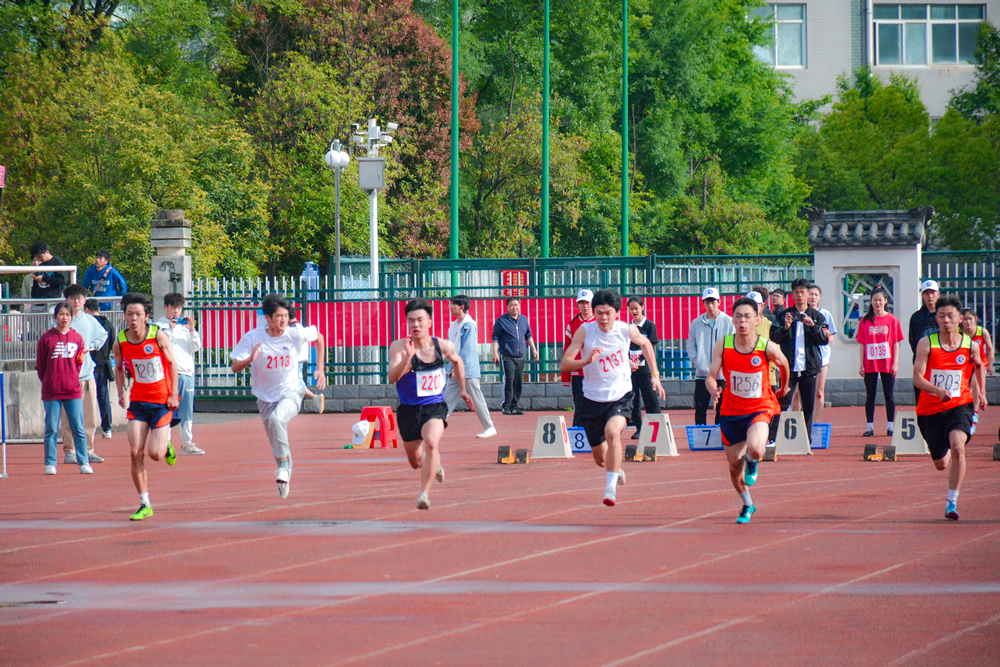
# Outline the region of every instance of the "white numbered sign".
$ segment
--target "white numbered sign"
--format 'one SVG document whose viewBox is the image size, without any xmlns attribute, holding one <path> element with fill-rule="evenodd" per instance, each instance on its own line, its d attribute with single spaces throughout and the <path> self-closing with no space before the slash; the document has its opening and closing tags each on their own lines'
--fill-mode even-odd
<svg viewBox="0 0 1000 667">
<path fill-rule="evenodd" d="M 554 458 L 574 458 L 565 421 L 564 416 L 545 415 L 538 418 L 533 449 L 531 455 L 531 459 Z"/>
<path fill-rule="evenodd" d="M 579 453 L 588 453 L 593 452 L 586 434 L 586 430 L 582 427 L 570 427 L 567 429 L 568 433 L 571 449 L 574 454 Z"/>
<path fill-rule="evenodd" d="M 809 435 L 806 430 L 805 420 L 802 412 L 783 412 L 779 417 L 778 430 L 775 441 L 776 454 L 810 454 L 811 450 L 809 442 Z"/>
<path fill-rule="evenodd" d="M 891 445 L 895 447 L 897 455 L 916 455 L 929 454 L 929 450 L 918 428 L 915 412 L 897 412 L 894 421 L 894 427 Z"/>
<path fill-rule="evenodd" d="M 433 370 L 416 371 L 417 393 L 418 397 L 422 397 L 439 395 L 444 391 L 445 379 L 444 368 L 441 367 Z"/>
<path fill-rule="evenodd" d="M 656 446 L 657 456 L 678 456 L 676 445 L 669 417 L 666 413 L 660 414 L 647 414 L 643 416 L 639 445 L 640 452 L 647 446 Z"/>
<path fill-rule="evenodd" d="M 723 450 L 724 448 L 722 441 L 720 428 L 716 426 L 698 425 L 700 426 L 688 426 L 687 430 L 690 450 Z"/>
</svg>

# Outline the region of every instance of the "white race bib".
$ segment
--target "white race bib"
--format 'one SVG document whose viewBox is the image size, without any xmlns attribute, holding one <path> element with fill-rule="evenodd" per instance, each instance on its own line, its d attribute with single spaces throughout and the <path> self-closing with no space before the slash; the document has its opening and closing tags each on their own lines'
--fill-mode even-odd
<svg viewBox="0 0 1000 667">
<path fill-rule="evenodd" d="M 750 399 L 762 398 L 762 372 L 748 373 L 744 373 L 736 371 L 730 371 L 729 378 L 729 387 L 732 394 L 741 398 Z"/>
<path fill-rule="evenodd" d="M 638 350 L 630 350 L 629 353 L 631 363 L 637 364 L 641 366 L 645 366 L 645 360 L 644 355 L 642 349 Z"/>
<path fill-rule="evenodd" d="M 886 340 L 886 342 L 867 344 L 866 350 L 868 360 L 877 360 L 888 359 L 890 356 L 889 344 Z"/>
<path fill-rule="evenodd" d="M 599 366 L 602 375 L 612 373 L 619 367 L 625 363 L 623 354 L 620 350 L 606 357 L 598 358 L 595 363 Z"/>
<path fill-rule="evenodd" d="M 445 379 L 444 367 L 431 370 L 415 371 L 417 386 L 417 397 L 423 397 L 440 395 L 444 390 L 446 380 Z"/>
<path fill-rule="evenodd" d="M 961 370 L 948 370 L 932 369 L 930 380 L 935 387 L 945 389 L 953 399 L 960 396 L 962 392 L 962 378 L 963 374 Z"/>
<path fill-rule="evenodd" d="M 143 384 L 151 384 L 163 380 L 165 377 L 160 357 L 156 357 L 145 359 L 131 359 L 133 378 L 136 383 Z"/>
<path fill-rule="evenodd" d="M 264 354 L 262 360 L 259 356 L 257 363 L 261 363 L 261 369 L 264 373 L 273 374 L 282 374 L 287 373 L 294 363 L 291 354 L 278 355 Z"/>
</svg>

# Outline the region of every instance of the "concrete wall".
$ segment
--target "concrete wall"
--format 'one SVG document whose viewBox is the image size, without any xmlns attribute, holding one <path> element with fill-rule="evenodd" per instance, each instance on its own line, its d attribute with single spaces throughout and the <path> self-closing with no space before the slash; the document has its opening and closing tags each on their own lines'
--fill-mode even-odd
<svg viewBox="0 0 1000 667">
<path fill-rule="evenodd" d="M 395 385 L 339 385 L 325 389 L 327 412 L 359 413 L 363 407 L 380 405 L 398 407 Z M 559 383 L 524 384 L 520 407 L 525 410 L 548 410 L 573 409 L 570 388 Z M 850 379 L 828 379 L 826 399 L 835 407 L 864 405 L 865 391 L 863 380 L 856 376 Z M 694 380 L 669 380 L 663 383 L 667 398 L 661 407 L 665 409 L 693 409 Z M 196 399 L 195 412 L 257 412 L 256 403 L 253 399 Z M 896 384 L 895 397 L 898 406 L 913 405 L 912 378 L 901 375 Z M 481 384 L 491 411 L 499 411 L 502 384 Z M 987 378 L 988 398 L 991 404 L 1000 404 L 1000 376 Z M 304 401 L 303 412 L 314 412 L 310 401 Z M 878 393 L 877 404 L 882 405 L 881 393 Z M 458 410 L 467 410 L 463 402 Z"/>
<path fill-rule="evenodd" d="M 3 373 L 7 420 L 7 437 L 13 439 L 44 438 L 44 408 L 41 398 L 41 383 L 35 371 L 28 372 L 7 372 Z M 111 383 L 109 387 L 110 400 L 112 407 L 112 425 L 115 430 L 124 430 L 126 422 L 126 411 L 118 405 L 118 396 L 115 384 Z"/>
</svg>

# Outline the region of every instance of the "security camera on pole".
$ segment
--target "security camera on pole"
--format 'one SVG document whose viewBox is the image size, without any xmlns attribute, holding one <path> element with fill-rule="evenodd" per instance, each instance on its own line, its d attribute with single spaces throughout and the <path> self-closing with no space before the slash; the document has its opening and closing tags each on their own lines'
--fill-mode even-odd
<svg viewBox="0 0 1000 667">
<path fill-rule="evenodd" d="M 334 140 L 325 156 L 326 163 L 334 173 L 335 177 L 335 229 L 336 233 L 335 262 L 335 289 L 341 289 L 341 239 L 340 216 L 340 181 L 342 169 L 348 166 L 350 159 L 349 154 L 341 150 L 341 144 L 340 140 Z"/>
<path fill-rule="evenodd" d="M 369 193 L 370 213 L 370 284 L 374 286 L 376 295 L 379 287 L 377 202 L 378 191 L 385 188 L 385 159 L 377 157 L 379 149 L 389 145 L 393 140 L 392 134 L 398 129 L 397 123 L 387 123 L 385 133 L 376 123 L 376 119 L 368 119 L 367 133 L 362 133 L 358 124 L 351 125 L 354 143 L 358 146 L 366 148 L 367 158 L 358 158 L 359 187 Z"/>
</svg>

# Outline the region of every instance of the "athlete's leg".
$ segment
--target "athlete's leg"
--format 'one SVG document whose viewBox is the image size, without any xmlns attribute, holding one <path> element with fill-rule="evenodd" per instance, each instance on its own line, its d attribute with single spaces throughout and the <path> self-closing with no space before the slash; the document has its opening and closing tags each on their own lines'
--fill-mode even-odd
<svg viewBox="0 0 1000 667">
<path fill-rule="evenodd" d="M 148 491 L 147 482 L 147 475 L 144 463 L 144 452 L 146 439 L 150 429 L 147 423 L 140 420 L 133 419 L 127 422 L 127 433 L 130 447 L 131 461 L 131 471 L 134 484 L 139 494 L 143 494 Z"/>
<path fill-rule="evenodd" d="M 829 366 L 823 366 L 816 377 L 815 405 L 813 412 L 813 423 L 820 423 L 825 401 L 825 383 Z"/>
<path fill-rule="evenodd" d="M 403 444 L 409 463 L 413 469 L 418 469 L 421 467 L 423 458 L 423 440 L 417 440 L 415 441 L 404 441 Z"/>
<path fill-rule="evenodd" d="M 747 489 L 744 479 L 744 460 L 747 450 L 747 444 L 746 441 L 725 447 L 725 450 L 729 467 L 729 471 L 731 482 L 738 494 L 744 493 Z"/>
<path fill-rule="evenodd" d="M 769 421 L 759 421 L 750 425 L 747 432 L 746 448 L 748 457 L 756 461 L 762 460 L 764 456 L 769 430 Z"/>
<path fill-rule="evenodd" d="M 607 442 L 605 441 L 596 446 L 592 442 L 591 445 L 592 454 L 595 464 L 599 467 L 605 467 L 605 462 L 607 457 L 608 447 Z"/>
<path fill-rule="evenodd" d="M 303 390 L 288 391 L 277 403 L 269 403 L 258 400 L 258 406 L 269 440 L 274 458 L 281 468 L 283 460 L 287 467 L 291 467 L 290 445 L 288 438 L 287 426 L 291 419 L 298 414 L 303 396 Z"/>
<path fill-rule="evenodd" d="M 619 472 L 621 468 L 622 457 L 621 432 L 625 429 L 627 422 L 625 417 L 620 415 L 615 415 L 608 420 L 605 428 L 606 448 L 606 453 L 604 466 L 608 472 Z"/>
<path fill-rule="evenodd" d="M 440 468 L 440 441 L 444 431 L 444 421 L 440 419 L 431 419 L 423 425 L 421 432 L 423 447 L 422 460 L 420 464 L 421 470 L 422 494 L 428 494 L 432 484 Z"/>
<path fill-rule="evenodd" d="M 167 452 L 167 444 L 170 438 L 170 427 L 168 423 L 167 425 L 161 427 L 149 430 L 149 434 L 147 448 L 147 452 L 150 458 L 155 461 L 163 460 Z"/>
<path fill-rule="evenodd" d="M 967 434 L 961 431 L 955 430 L 949 432 L 950 456 L 951 460 L 949 468 L 949 490 L 959 491 L 964 478 L 966 467 L 965 445 L 968 439 Z"/>
</svg>

